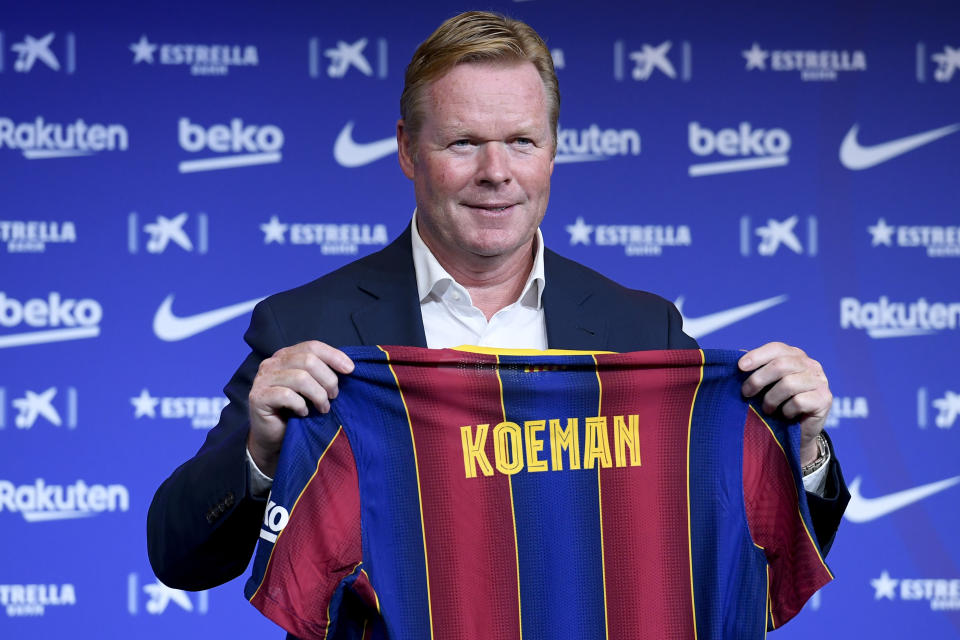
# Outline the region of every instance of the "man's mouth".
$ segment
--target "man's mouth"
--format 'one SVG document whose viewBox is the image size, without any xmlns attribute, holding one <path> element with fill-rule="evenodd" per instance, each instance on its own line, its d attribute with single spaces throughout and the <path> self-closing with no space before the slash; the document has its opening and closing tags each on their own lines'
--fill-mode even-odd
<svg viewBox="0 0 960 640">
<path fill-rule="evenodd" d="M 502 212 L 511 207 L 514 206 L 514 203 L 469 203 L 465 206 L 476 209 L 479 209 L 496 213 Z"/>
</svg>

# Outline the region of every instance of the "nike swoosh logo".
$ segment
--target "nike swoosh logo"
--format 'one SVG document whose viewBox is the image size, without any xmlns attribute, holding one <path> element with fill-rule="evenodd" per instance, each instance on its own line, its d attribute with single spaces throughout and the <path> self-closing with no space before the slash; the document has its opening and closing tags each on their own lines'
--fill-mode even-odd
<svg viewBox="0 0 960 640">
<path fill-rule="evenodd" d="M 839 153 L 841 162 L 846 168 L 853 170 L 863 170 L 877 165 L 960 130 L 960 124 L 955 124 L 893 140 L 885 143 L 869 146 L 862 146 L 857 139 L 859 125 L 855 124 L 846 135 L 842 142 Z"/>
<path fill-rule="evenodd" d="M 171 308 L 175 296 L 171 293 L 163 300 L 154 317 L 153 328 L 157 337 L 165 341 L 179 341 L 190 337 L 233 319 L 251 311 L 263 298 L 259 298 L 184 317 L 178 317 L 174 315 Z"/>
<path fill-rule="evenodd" d="M 351 120 L 344 127 L 336 139 L 333 152 L 335 159 L 342 167 L 353 168 L 365 165 L 387 156 L 397 151 L 397 142 L 395 137 L 388 138 L 368 143 L 357 143 L 351 138 L 354 124 Z"/>
<path fill-rule="evenodd" d="M 851 498 L 845 512 L 845 518 L 856 523 L 872 521 L 953 486 L 960 482 L 960 476 L 954 477 L 875 498 L 864 498 L 860 493 L 861 477 L 857 476 L 850 484 L 849 489 Z"/>
<path fill-rule="evenodd" d="M 788 296 L 784 294 L 766 299 L 695 318 L 684 316 L 682 312 L 682 307 L 684 300 L 682 296 L 675 299 L 675 304 L 683 319 L 683 331 L 695 339 L 700 338 L 781 303 L 787 300 Z"/>
</svg>

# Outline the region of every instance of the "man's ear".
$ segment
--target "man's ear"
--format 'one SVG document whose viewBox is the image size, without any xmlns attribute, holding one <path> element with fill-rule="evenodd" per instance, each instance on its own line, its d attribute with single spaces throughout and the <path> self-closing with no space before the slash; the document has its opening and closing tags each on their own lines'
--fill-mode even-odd
<svg viewBox="0 0 960 640">
<path fill-rule="evenodd" d="M 405 122 L 401 119 L 397 123 L 396 136 L 397 134 L 398 156 L 398 160 L 403 172 L 408 178 L 412 180 L 415 174 L 414 159 L 415 152 L 412 138 L 405 126 Z"/>
</svg>

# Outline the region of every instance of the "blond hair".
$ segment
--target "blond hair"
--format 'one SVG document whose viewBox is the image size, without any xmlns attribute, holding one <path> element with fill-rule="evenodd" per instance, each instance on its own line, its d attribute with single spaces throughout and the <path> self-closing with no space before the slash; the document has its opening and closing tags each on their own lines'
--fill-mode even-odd
<svg viewBox="0 0 960 640">
<path fill-rule="evenodd" d="M 400 102 L 401 117 L 412 139 L 419 132 L 423 117 L 421 104 L 426 87 L 457 65 L 465 63 L 506 63 L 531 62 L 536 69 L 544 86 L 549 111 L 548 115 L 555 149 L 556 144 L 560 99 L 557 77 L 550 51 L 537 33 L 526 23 L 491 12 L 471 11 L 462 13 L 447 20 L 426 40 L 418 47 L 406 69 L 405 83 Z"/>
</svg>

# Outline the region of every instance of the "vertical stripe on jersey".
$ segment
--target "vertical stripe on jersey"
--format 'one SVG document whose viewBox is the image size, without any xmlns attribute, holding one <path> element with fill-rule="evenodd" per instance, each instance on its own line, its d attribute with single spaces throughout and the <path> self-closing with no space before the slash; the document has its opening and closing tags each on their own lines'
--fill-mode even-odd
<svg viewBox="0 0 960 640">
<path fill-rule="evenodd" d="M 495 460 L 492 431 L 502 420 L 500 382 L 495 368 L 496 356 L 474 355 L 475 366 L 462 366 L 462 355 L 455 352 L 432 354 L 429 363 L 422 364 L 398 349 L 392 352 L 393 367 L 410 414 L 423 512 L 423 529 L 427 559 L 433 633 L 436 638 L 517 638 L 519 627 L 516 542 L 511 523 L 513 514 L 509 478 L 500 473 L 466 479 L 460 427 L 489 424 L 485 452 L 491 461 Z"/>
<path fill-rule="evenodd" d="M 542 442 L 544 448 L 534 455 L 548 464 L 546 471 L 529 471 L 530 459 L 524 442 L 524 467 L 511 478 L 515 519 L 524 640 L 545 639 L 602 639 L 605 631 L 597 474 L 593 469 L 583 469 L 582 457 L 584 417 L 596 415 L 599 391 L 592 356 L 541 357 L 530 367 L 530 358 L 502 355 L 500 371 L 504 392 L 504 407 L 507 420 L 518 425 L 526 440 L 527 421 L 545 421 L 544 430 L 532 432 L 531 438 Z M 561 420 L 560 427 L 567 428 L 567 418 L 577 418 L 580 437 L 576 448 L 581 469 L 570 469 L 570 456 L 565 453 L 561 459 L 563 470 L 554 470 L 550 441 L 550 419 Z"/>
<path fill-rule="evenodd" d="M 376 589 L 379 607 L 392 635 L 402 637 L 431 638 L 427 573 L 414 450 L 411 441 L 409 422 L 403 396 L 389 363 L 391 356 L 382 350 L 370 349 L 354 359 L 356 367 L 352 375 L 341 377 L 341 393 L 333 405 L 351 441 L 360 472 L 358 477 L 361 507 L 363 567 Z"/>
<path fill-rule="evenodd" d="M 689 352 L 653 352 L 638 359 L 638 354 L 597 356 L 603 390 L 602 415 L 607 417 L 610 448 L 614 448 L 614 416 L 639 415 L 640 466 L 623 466 L 612 466 L 599 471 L 603 500 L 603 541 L 606 572 L 606 598 L 609 615 L 609 639 L 659 638 L 695 638 L 690 584 L 688 536 L 684 526 L 687 520 L 686 464 L 689 413 L 699 374 L 699 353 Z M 646 358 L 650 367 L 643 367 Z"/>
<path fill-rule="evenodd" d="M 735 427 L 744 423 L 746 409 L 740 394 L 742 375 L 738 375 L 736 352 L 708 350 L 705 354 L 702 379 L 692 413 L 690 440 L 690 467 L 689 484 L 691 561 L 697 628 L 702 638 L 727 637 L 761 638 L 765 617 L 765 560 L 762 553 L 751 544 L 743 507 L 743 485 L 741 464 L 731 461 L 743 461 L 743 431 Z M 738 587 L 730 588 L 734 579 Z"/>
</svg>

